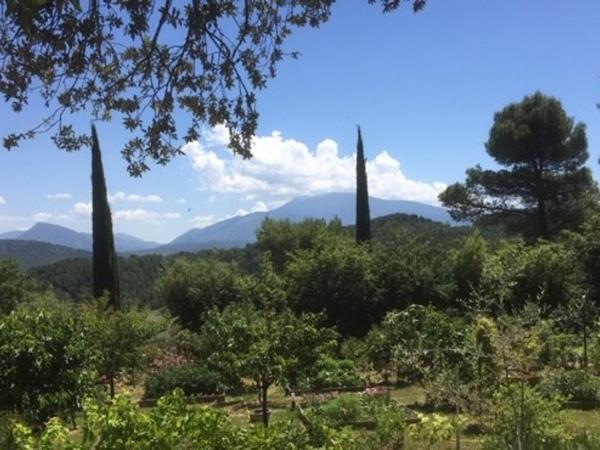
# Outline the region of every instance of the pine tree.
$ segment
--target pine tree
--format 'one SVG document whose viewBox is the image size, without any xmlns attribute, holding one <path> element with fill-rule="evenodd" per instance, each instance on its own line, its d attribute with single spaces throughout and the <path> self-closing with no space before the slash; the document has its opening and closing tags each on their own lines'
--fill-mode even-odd
<svg viewBox="0 0 600 450">
<path fill-rule="evenodd" d="M 553 238 L 563 230 L 578 230 L 590 212 L 598 208 L 598 188 L 589 169 L 585 164 L 589 156 L 585 124 L 574 121 L 566 112 L 558 99 L 536 92 L 519 102 L 510 104 L 495 115 L 486 148 L 488 155 L 495 159 L 500 169 L 485 169 L 478 165 L 467 170 L 466 182 L 451 184 L 439 197 L 454 219 L 475 221 L 479 225 L 501 226 L 532 240 Z"/>
<path fill-rule="evenodd" d="M 356 241 L 360 243 L 370 239 L 371 238 L 369 205 L 368 186 L 365 162 L 363 145 L 360 127 L 358 127 L 357 155 L 356 164 L 356 181 L 357 185 L 356 192 Z"/>
<path fill-rule="evenodd" d="M 108 202 L 106 185 L 101 157 L 101 153 L 95 126 L 92 125 L 92 200 L 93 210 L 92 215 L 93 237 L 93 295 L 97 298 L 108 292 L 109 298 L 109 306 L 115 311 L 119 309 L 119 285 L 117 269 L 117 259 L 115 249 L 110 207 Z"/>
</svg>

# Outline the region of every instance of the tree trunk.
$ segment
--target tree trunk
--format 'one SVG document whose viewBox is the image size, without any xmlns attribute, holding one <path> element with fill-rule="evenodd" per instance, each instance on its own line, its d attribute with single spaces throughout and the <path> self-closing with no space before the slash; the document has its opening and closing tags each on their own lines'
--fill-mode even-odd
<svg viewBox="0 0 600 450">
<path fill-rule="evenodd" d="M 538 200 L 537 214 L 538 218 L 538 224 L 541 238 L 542 237 L 548 240 L 549 236 L 549 232 L 547 220 L 546 207 L 546 203 L 545 198 L 541 197 Z"/>
<path fill-rule="evenodd" d="M 586 319 L 584 313 L 583 326 L 583 362 L 584 370 L 586 370 L 587 372 L 588 364 L 588 333 Z"/>
<path fill-rule="evenodd" d="M 112 370 L 109 373 L 109 380 L 110 394 L 110 398 L 113 399 L 115 395 L 115 389 L 114 374 Z"/>
<path fill-rule="evenodd" d="M 460 414 L 460 378 L 459 367 L 457 363 L 455 366 L 455 395 L 456 395 L 455 399 L 456 417 L 458 418 Z M 456 431 L 456 445 L 455 450 L 461 450 L 461 431 L 459 426 L 457 426 Z"/>
<path fill-rule="evenodd" d="M 264 426 L 267 427 L 269 419 L 268 410 L 267 396 L 268 384 L 264 383 L 263 384 L 261 388 L 262 392 L 262 406 L 262 417 Z"/>
</svg>

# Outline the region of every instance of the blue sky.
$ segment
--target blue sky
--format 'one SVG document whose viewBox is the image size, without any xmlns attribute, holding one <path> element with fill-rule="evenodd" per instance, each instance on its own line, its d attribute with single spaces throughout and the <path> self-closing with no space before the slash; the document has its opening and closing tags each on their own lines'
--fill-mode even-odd
<svg viewBox="0 0 600 450">
<path fill-rule="evenodd" d="M 401 11 L 385 15 L 365 0 L 342 0 L 334 6 L 331 20 L 319 29 L 299 29 L 288 42 L 287 49 L 301 51 L 300 59 L 283 61 L 276 79 L 259 96 L 260 121 L 255 150 L 256 158 L 248 162 L 232 157 L 223 147 L 226 136 L 221 129 L 207 130 L 203 141 L 186 146 L 187 154 L 164 166 L 155 167 L 140 179 L 129 178 L 119 152 L 127 137 L 119 122 L 98 124 L 116 230 L 163 242 L 194 226 L 203 226 L 232 215 L 272 208 L 296 196 L 352 189 L 356 124 L 361 124 L 369 165 L 371 195 L 435 203 L 437 193 L 448 183 L 464 180 L 464 170 L 478 163 L 488 167 L 494 165 L 483 149 L 496 110 L 537 90 L 560 98 L 568 114 L 587 124 L 591 167 L 596 178 L 600 178 L 600 112 L 595 105 L 600 99 L 600 2 L 596 0 L 527 0 L 480 1 L 466 0 L 431 0 L 424 11 L 416 15 L 405 4 Z M 61 224 L 80 231 L 89 231 L 89 151 L 67 154 L 55 149 L 48 136 L 41 136 L 10 152 L 0 150 L 0 232 L 27 227 L 40 220 Z M 0 135 L 23 128 L 43 112 L 35 105 L 17 116 L 4 104 L 0 105 Z M 79 116 L 78 123 L 87 127 L 90 119 Z"/>
</svg>

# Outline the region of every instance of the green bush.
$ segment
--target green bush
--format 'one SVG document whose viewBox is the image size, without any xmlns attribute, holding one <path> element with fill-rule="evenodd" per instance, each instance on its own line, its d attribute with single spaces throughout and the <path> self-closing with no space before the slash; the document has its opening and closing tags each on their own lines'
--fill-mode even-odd
<svg viewBox="0 0 600 450">
<path fill-rule="evenodd" d="M 0 408 L 7 410 L 16 410 L 30 423 L 41 424 L 55 414 L 71 415 L 77 410 L 83 398 L 95 392 L 96 371 L 94 365 L 97 355 L 89 337 L 90 331 L 82 319 L 81 310 L 58 301 L 51 296 L 47 295 L 33 303 L 19 305 L 10 315 L 0 316 Z"/>
<path fill-rule="evenodd" d="M 301 388 L 306 389 L 318 389 L 334 387 L 358 387 L 365 386 L 365 381 L 359 374 L 352 361 L 335 359 L 330 357 L 324 356 L 317 363 L 314 376 L 307 378 L 301 383 Z"/>
<path fill-rule="evenodd" d="M 145 398 L 158 398 L 173 391 L 174 389 L 179 388 L 187 395 L 208 395 L 233 391 L 233 387 L 224 383 L 221 376 L 218 372 L 209 369 L 206 365 L 198 363 L 192 363 L 177 367 L 172 367 L 150 374 L 145 381 Z"/>
<path fill-rule="evenodd" d="M 490 429 L 484 440 L 482 450 L 517 450 L 521 449 L 534 450 L 540 450 L 561 449 L 569 440 L 569 435 L 565 425 L 565 419 L 560 410 L 560 403 L 556 400 L 547 400 L 538 390 L 522 384 L 513 384 L 499 388 L 494 397 L 494 419 Z"/>
<path fill-rule="evenodd" d="M 321 406 L 317 411 L 317 415 L 329 422 L 339 424 L 337 423 L 351 422 L 366 419 L 366 411 L 363 399 L 361 397 L 353 395 L 343 395 L 336 399 L 330 401 Z"/>
<path fill-rule="evenodd" d="M 600 382 L 584 370 L 557 370 L 549 373 L 542 382 L 539 389 L 549 398 L 560 396 L 572 401 L 598 401 L 600 397 Z"/>
</svg>

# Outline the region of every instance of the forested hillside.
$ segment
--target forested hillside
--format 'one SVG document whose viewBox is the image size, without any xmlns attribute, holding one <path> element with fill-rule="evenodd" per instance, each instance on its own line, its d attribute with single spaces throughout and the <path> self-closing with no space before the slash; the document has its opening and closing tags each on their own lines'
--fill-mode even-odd
<svg viewBox="0 0 600 450">
<path fill-rule="evenodd" d="M 154 283 L 165 266 L 178 257 L 185 257 L 189 259 L 205 259 L 211 261 L 220 261 L 233 265 L 240 274 L 256 274 L 259 270 L 258 252 L 260 248 L 268 250 L 276 262 L 283 258 L 286 252 L 294 250 L 292 243 L 290 248 L 278 248 L 276 241 L 288 239 L 287 233 L 291 230 L 304 230 L 306 236 L 314 231 L 311 225 L 321 226 L 324 222 L 319 220 L 309 220 L 297 225 L 287 222 L 277 222 L 267 221 L 259 233 L 260 242 L 242 248 L 205 250 L 195 253 L 186 252 L 168 256 L 154 254 L 146 255 L 133 255 L 119 258 L 119 270 L 122 294 L 126 302 L 133 302 L 152 307 L 160 306 L 154 290 Z M 468 227 L 454 227 L 413 215 L 395 214 L 374 219 L 372 224 L 375 240 L 383 242 L 389 239 L 396 239 L 397 233 L 407 233 L 412 239 L 433 242 L 441 247 L 434 251 L 440 251 L 449 246 L 456 244 L 456 241 L 472 232 Z M 67 259 L 50 264 L 36 264 L 28 272 L 44 286 L 53 287 L 59 295 L 65 295 L 69 298 L 77 300 L 88 298 L 91 294 L 92 259 L 87 256 L 83 258 Z M 354 227 L 339 226 L 340 235 L 352 236 Z M 271 229 L 271 223 L 276 226 Z"/>
<path fill-rule="evenodd" d="M 13 258 L 17 260 L 20 266 L 25 269 L 36 266 L 51 264 L 57 261 L 69 258 L 88 258 L 91 256 L 90 252 L 73 248 L 36 241 L 0 239 L 0 261 Z"/>
</svg>

